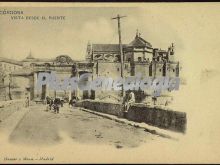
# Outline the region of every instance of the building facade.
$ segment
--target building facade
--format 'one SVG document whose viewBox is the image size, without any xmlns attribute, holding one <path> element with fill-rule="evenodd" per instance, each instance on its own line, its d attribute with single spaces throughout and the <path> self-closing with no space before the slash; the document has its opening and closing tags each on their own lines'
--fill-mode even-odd
<svg viewBox="0 0 220 165">
<path fill-rule="evenodd" d="M 158 77 L 179 77 L 179 71 L 180 69 L 178 61 L 175 61 L 174 54 L 174 47 L 173 43 L 167 50 L 162 50 L 157 48 L 153 48 L 150 42 L 145 40 L 137 33 L 133 40 L 128 44 L 123 44 L 122 49 L 123 47 L 123 58 L 124 56 L 123 62 L 124 78 L 132 76 L 141 75 L 142 78 L 147 77 L 155 78 Z M 101 76 L 115 78 L 121 76 L 121 67 L 120 52 L 120 48 L 118 44 L 94 44 L 88 43 L 87 47 L 86 60 L 94 64 L 94 68 L 93 77 L 95 78 Z M 115 98 L 120 99 L 120 92 L 109 92 L 97 91 L 95 95 L 98 99 L 106 98 L 110 98 L 110 96 Z M 137 97 L 143 98 L 147 95 L 142 91 L 134 91 Z M 141 101 L 141 99 L 138 100 Z"/>
<path fill-rule="evenodd" d="M 15 71 L 22 68 L 22 62 L 16 61 L 14 60 L 1 57 L 0 58 L 0 100 L 7 100 L 11 99 L 11 89 L 14 87 L 11 85 L 11 81 L 10 74 Z"/>
<path fill-rule="evenodd" d="M 78 61 L 71 59 L 71 57 L 67 55 L 60 55 L 52 59 L 42 59 L 33 57 L 31 53 L 23 60 L 12 65 L 8 62 L 6 67 L 3 61 L 0 66 L 10 69 L 15 69 L 6 73 L 10 76 L 12 89 L 11 90 L 12 99 L 28 97 L 32 100 L 45 100 L 46 96 L 55 97 L 60 97 L 69 99 L 74 95 L 83 99 L 98 99 L 103 100 L 112 98 L 115 100 L 121 101 L 122 99 L 120 91 L 92 91 L 86 90 L 82 91 L 78 90 L 73 91 L 67 90 L 51 90 L 47 84 L 42 86 L 40 92 L 36 87 L 39 73 L 45 72 L 50 73 L 55 72 L 61 82 L 68 77 L 79 77 L 85 73 L 91 73 L 93 76 L 86 81 L 93 80 L 100 76 L 104 77 L 117 78 L 121 76 L 121 63 L 120 48 L 118 44 L 94 44 L 88 43 L 86 51 L 86 57 L 84 61 Z M 123 70 L 125 78 L 141 74 L 141 77 L 162 77 L 166 76 L 171 77 L 179 77 L 179 62 L 175 61 L 174 54 L 174 45 L 172 44 L 167 50 L 163 50 L 153 47 L 150 42 L 145 40 L 137 33 L 132 41 L 127 44 L 123 44 Z M 147 95 L 147 91 L 134 91 L 137 97 L 142 98 Z"/>
</svg>

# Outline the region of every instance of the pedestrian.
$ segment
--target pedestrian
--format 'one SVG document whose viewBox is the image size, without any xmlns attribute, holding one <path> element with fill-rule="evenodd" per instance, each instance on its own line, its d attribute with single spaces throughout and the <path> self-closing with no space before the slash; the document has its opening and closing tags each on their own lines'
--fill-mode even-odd
<svg viewBox="0 0 220 165">
<path fill-rule="evenodd" d="M 72 107 L 73 107 L 76 102 L 76 96 L 73 96 L 70 100 L 69 102 L 69 106 Z"/>
<path fill-rule="evenodd" d="M 49 105 L 49 109 L 52 110 L 53 104 L 53 98 L 50 98 Z"/>
<path fill-rule="evenodd" d="M 55 98 L 54 101 L 54 109 L 55 113 L 59 113 L 60 105 L 61 107 L 61 100 L 59 98 Z"/>
<path fill-rule="evenodd" d="M 155 105 L 156 105 L 157 99 L 157 97 L 152 97 L 153 103 Z"/>
<path fill-rule="evenodd" d="M 51 99 L 48 95 L 46 98 L 46 110 L 47 112 L 50 108 L 50 101 Z"/>
<path fill-rule="evenodd" d="M 166 106 L 168 106 L 169 103 L 168 100 L 166 100 L 165 105 Z"/>
<path fill-rule="evenodd" d="M 131 105 L 133 105 L 135 102 L 135 96 L 133 92 L 130 92 L 128 98 L 125 102 L 125 112 L 129 112 L 128 111 Z"/>
<path fill-rule="evenodd" d="M 25 102 L 26 106 L 24 107 L 29 107 L 29 97 L 27 97 Z"/>
</svg>

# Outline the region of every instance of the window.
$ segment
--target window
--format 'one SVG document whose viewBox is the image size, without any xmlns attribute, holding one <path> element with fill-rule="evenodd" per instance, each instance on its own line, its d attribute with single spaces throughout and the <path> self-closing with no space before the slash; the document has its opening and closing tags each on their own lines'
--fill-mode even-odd
<svg viewBox="0 0 220 165">
<path fill-rule="evenodd" d="M 152 62 L 149 67 L 149 76 L 152 76 Z"/>
<path fill-rule="evenodd" d="M 127 63 L 126 65 L 125 63 L 125 69 L 129 68 L 128 67 Z"/>
<path fill-rule="evenodd" d="M 173 69 L 173 72 L 175 72 L 175 69 Z"/>
<path fill-rule="evenodd" d="M 117 68 L 117 71 L 119 71 L 119 68 Z"/>
<path fill-rule="evenodd" d="M 140 57 L 138 57 L 138 62 L 141 62 L 142 60 L 142 58 Z"/>
</svg>

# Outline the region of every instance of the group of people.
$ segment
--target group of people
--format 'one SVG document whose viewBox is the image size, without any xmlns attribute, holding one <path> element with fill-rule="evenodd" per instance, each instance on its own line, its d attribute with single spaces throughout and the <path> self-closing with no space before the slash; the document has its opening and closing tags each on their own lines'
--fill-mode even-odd
<svg viewBox="0 0 220 165">
<path fill-rule="evenodd" d="M 49 97 L 47 96 L 46 98 L 47 110 L 49 109 L 50 110 L 54 110 L 55 113 L 59 113 L 60 107 L 63 107 L 63 103 L 60 98 L 55 98 Z"/>
<path fill-rule="evenodd" d="M 47 96 L 46 99 L 47 110 L 52 110 L 56 113 L 59 113 L 60 112 L 60 108 L 63 107 L 64 102 L 59 98 L 54 98 Z M 133 92 L 130 92 L 128 96 L 126 97 L 125 98 L 123 103 L 124 107 L 124 112 L 128 112 L 129 109 L 131 105 L 135 103 L 135 96 Z M 69 101 L 69 107 L 74 107 L 74 106 L 78 99 L 76 96 L 73 96 Z"/>
<path fill-rule="evenodd" d="M 54 110 L 55 113 L 59 113 L 61 107 L 63 107 L 64 101 L 59 98 L 54 98 L 47 96 L 46 98 L 47 110 Z M 69 107 L 74 107 L 75 104 L 77 100 L 77 97 L 73 96 L 69 101 Z"/>
</svg>

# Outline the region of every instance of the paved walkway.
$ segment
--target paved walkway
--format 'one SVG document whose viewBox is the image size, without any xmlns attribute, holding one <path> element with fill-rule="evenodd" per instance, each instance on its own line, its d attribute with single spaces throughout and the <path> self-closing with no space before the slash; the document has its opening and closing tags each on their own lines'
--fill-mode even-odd
<svg viewBox="0 0 220 165">
<path fill-rule="evenodd" d="M 149 143 L 153 140 L 169 140 L 158 136 L 145 131 L 142 129 L 122 123 L 116 122 L 112 120 L 107 119 L 97 115 L 82 111 L 77 108 L 72 109 L 66 106 L 60 109 L 60 113 L 56 114 L 52 111 L 45 111 L 45 105 L 37 105 L 29 107 L 31 109 L 24 109 L 13 114 L 4 125 L 7 126 L 9 133 L 11 131 L 9 138 L 9 142 L 16 144 L 41 145 L 53 145 L 57 144 L 62 143 L 62 139 L 61 132 L 65 132 L 72 140 L 85 144 L 105 144 L 113 146 L 117 148 L 126 148 L 137 147 L 145 143 Z M 12 120 L 13 126 L 8 126 L 6 123 L 10 123 Z M 4 126 L 1 123 L 0 126 Z"/>
</svg>

